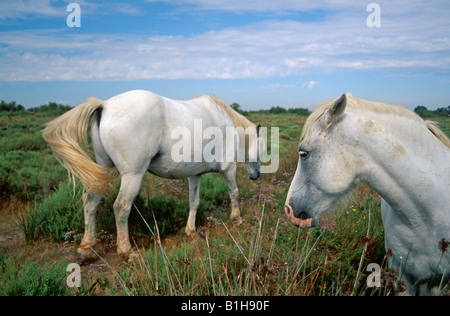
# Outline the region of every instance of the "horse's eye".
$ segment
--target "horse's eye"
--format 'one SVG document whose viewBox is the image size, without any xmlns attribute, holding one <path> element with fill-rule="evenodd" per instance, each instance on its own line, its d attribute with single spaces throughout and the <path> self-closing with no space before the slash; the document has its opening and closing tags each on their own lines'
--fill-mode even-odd
<svg viewBox="0 0 450 316">
<path fill-rule="evenodd" d="M 301 150 L 299 152 L 300 156 L 302 159 L 307 158 L 307 157 L 309 154 L 309 152 Z"/>
</svg>

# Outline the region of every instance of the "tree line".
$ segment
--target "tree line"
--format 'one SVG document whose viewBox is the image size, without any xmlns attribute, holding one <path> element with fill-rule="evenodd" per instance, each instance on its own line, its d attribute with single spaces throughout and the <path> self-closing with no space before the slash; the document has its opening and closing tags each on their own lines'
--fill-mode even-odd
<svg viewBox="0 0 450 316">
<path fill-rule="evenodd" d="M 0 100 L 0 112 L 14 112 L 27 111 L 36 112 L 59 111 L 64 112 L 69 110 L 73 107 L 67 105 L 59 104 L 55 102 L 50 102 L 34 108 L 27 109 L 22 105 L 15 102 L 16 101 L 7 102 Z M 305 108 L 291 108 L 287 109 L 280 106 L 272 107 L 267 110 L 251 110 L 249 111 L 243 110 L 239 103 L 232 103 L 230 106 L 236 111 L 244 115 L 247 115 L 251 113 L 282 114 L 295 114 L 305 116 L 311 115 L 311 111 Z M 413 111 L 423 118 L 441 116 L 446 117 L 450 116 L 450 105 L 445 108 L 439 108 L 435 110 L 430 110 L 426 107 L 422 105 L 418 105 Z"/>
<path fill-rule="evenodd" d="M 22 111 L 39 112 L 56 111 L 60 111 L 64 112 L 70 110 L 72 107 L 54 102 L 48 102 L 48 104 L 44 104 L 34 108 L 26 109 L 23 105 L 19 104 L 18 105 L 15 101 L 7 102 L 3 101 L 5 100 L 1 100 L 0 103 L 0 112 L 18 112 Z"/>
<path fill-rule="evenodd" d="M 311 113 L 311 111 L 305 108 L 291 108 L 287 109 L 283 107 L 279 106 L 273 107 L 267 110 L 262 109 L 260 110 L 249 110 L 251 111 L 242 110 L 241 105 L 237 103 L 232 103 L 230 106 L 236 111 L 241 114 L 245 116 L 251 113 L 255 113 L 276 114 L 295 114 L 305 116 L 309 116 Z"/>
<path fill-rule="evenodd" d="M 450 105 L 446 108 L 439 108 L 435 110 L 430 110 L 425 107 L 426 106 L 420 105 L 414 109 L 414 112 L 421 116 L 422 117 L 426 118 L 427 117 L 431 117 L 442 116 L 446 117 L 450 116 Z"/>
</svg>

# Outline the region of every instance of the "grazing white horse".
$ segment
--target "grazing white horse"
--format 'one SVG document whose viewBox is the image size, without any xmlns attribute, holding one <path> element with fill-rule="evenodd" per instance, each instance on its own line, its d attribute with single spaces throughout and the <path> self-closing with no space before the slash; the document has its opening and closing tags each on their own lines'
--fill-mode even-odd
<svg viewBox="0 0 450 316">
<path fill-rule="evenodd" d="M 240 150 L 245 150 L 245 163 L 250 179 L 256 180 L 260 175 L 260 149 L 264 144 L 259 132 L 260 126 L 255 125 L 221 101 L 211 96 L 200 96 L 188 101 L 179 101 L 166 98 L 147 91 L 136 90 L 123 93 L 105 101 L 92 98 L 47 124 L 43 135 L 71 176 L 77 178 L 82 182 L 85 192 L 84 214 L 85 218 L 85 232 L 78 251 L 80 255 L 87 256 L 96 242 L 95 231 L 95 214 L 102 197 L 109 191 L 112 182 L 121 177 L 120 191 L 113 205 L 116 219 L 118 254 L 127 259 L 131 253 L 128 229 L 128 218 L 133 201 L 139 192 L 144 175 L 148 171 L 159 176 L 173 179 L 188 178 L 190 210 L 186 230 L 187 235 L 195 233 L 195 217 L 199 202 L 199 194 L 201 175 L 210 172 L 222 173 L 230 195 L 232 207 L 231 218 L 241 222 L 238 198 L 238 189 L 236 183 L 236 161 Z M 91 138 L 97 163 L 86 153 L 87 137 L 90 121 L 92 121 Z M 207 147 L 214 159 L 204 159 L 203 154 Z M 179 131 L 184 131 L 187 135 L 180 135 Z M 188 144 L 189 149 L 179 144 Z M 210 141 L 214 137 L 224 138 Z M 243 139 L 248 140 L 244 145 Z M 177 135 L 172 133 L 178 131 Z"/>
<path fill-rule="evenodd" d="M 442 246 L 450 241 L 450 140 L 433 123 L 424 121 L 413 112 L 405 108 L 357 99 L 344 94 L 338 100 L 326 102 L 307 119 L 302 134 L 299 149 L 300 156 L 297 169 L 289 190 L 285 206 L 285 212 L 295 226 L 311 227 L 319 224 L 320 217 L 332 207 L 336 202 L 349 193 L 360 183 L 366 183 L 376 190 L 384 200 L 382 204 L 382 217 L 385 230 L 385 245 L 394 252 L 390 264 L 402 271 L 403 278 L 409 286 L 410 294 L 425 294 L 430 280 L 450 280 L 450 251 L 445 252 Z"/>
</svg>

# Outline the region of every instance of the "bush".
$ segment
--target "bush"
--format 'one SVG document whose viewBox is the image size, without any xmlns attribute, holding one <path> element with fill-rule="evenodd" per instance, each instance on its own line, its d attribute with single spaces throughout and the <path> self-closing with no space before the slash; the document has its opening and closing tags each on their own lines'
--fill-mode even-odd
<svg viewBox="0 0 450 316">
<path fill-rule="evenodd" d="M 84 228 L 83 211 L 81 196 L 81 189 L 78 187 L 74 196 L 72 185 L 68 182 L 64 182 L 59 185 L 57 191 L 47 197 L 41 202 L 37 203 L 34 209 L 30 209 L 27 216 L 20 220 L 20 226 L 25 236 L 27 244 L 32 244 L 35 234 L 39 231 L 46 237 L 53 241 L 62 241 L 66 233 L 70 231 L 77 231 L 81 232 Z"/>
<path fill-rule="evenodd" d="M 229 199 L 228 189 L 226 185 L 222 175 L 213 173 L 207 173 L 202 176 L 200 191 L 200 197 L 201 201 L 214 203 L 212 204 L 216 205 L 221 204 L 226 200 L 227 202 Z"/>
<path fill-rule="evenodd" d="M 189 204 L 188 199 L 178 199 L 161 195 L 143 197 L 138 196 L 135 200 L 130 213 L 129 222 L 129 233 L 138 236 L 148 236 L 150 232 L 147 226 L 135 208 L 137 208 L 153 232 L 156 233 L 154 222 L 156 219 L 159 231 L 161 237 L 178 232 L 186 227 L 189 211 Z M 222 175 L 209 173 L 202 176 L 200 192 L 200 205 L 197 211 L 196 218 L 196 226 L 201 225 L 206 219 L 205 212 L 214 210 L 229 202 L 228 190 L 224 181 Z M 112 230 L 111 226 L 115 222 L 106 214 L 102 214 L 99 220 L 104 225 L 99 229 Z M 112 210 L 113 198 L 106 205 Z M 110 214 L 113 211 L 105 211 Z"/>
<path fill-rule="evenodd" d="M 147 200 L 137 197 L 134 203 L 139 211 L 142 215 L 141 217 L 133 205 L 129 219 L 129 226 L 130 234 L 138 236 L 150 236 L 149 226 L 153 233 L 156 233 L 155 219 L 157 223 L 160 237 L 175 233 L 176 233 L 186 225 L 189 209 L 188 201 L 181 201 L 171 198 L 167 198 L 163 195 L 159 195 Z M 198 214 L 200 218 L 202 214 Z"/>
<path fill-rule="evenodd" d="M 52 160 L 48 160 L 48 156 L 43 156 L 40 152 L 30 151 L 20 151 L 12 150 L 0 156 L 0 196 L 16 196 L 24 200 L 40 200 L 44 194 L 48 192 L 57 183 L 66 175 L 64 168 L 59 164 L 55 166 L 56 161 L 52 156 Z"/>
<path fill-rule="evenodd" d="M 0 187 L 2 195 L 16 195 L 24 199 L 31 199 L 39 192 L 39 172 L 41 166 L 39 162 L 41 155 L 37 152 L 10 151 L 0 157 Z"/>
<path fill-rule="evenodd" d="M 45 149 L 46 145 L 40 133 L 22 133 L 18 132 L 10 136 L 6 136 L 0 141 L 1 147 L 1 152 L 5 153 L 9 151 L 17 150 L 24 151 L 39 151 Z"/>
<path fill-rule="evenodd" d="M 35 262 L 28 264 L 21 264 L 19 269 L 16 264 L 15 260 L 4 255 L 0 255 L 0 296 L 61 296 L 66 294 L 68 288 L 64 281 L 66 275 L 64 262 L 61 261 L 54 265 L 48 263 L 42 268 Z"/>
</svg>

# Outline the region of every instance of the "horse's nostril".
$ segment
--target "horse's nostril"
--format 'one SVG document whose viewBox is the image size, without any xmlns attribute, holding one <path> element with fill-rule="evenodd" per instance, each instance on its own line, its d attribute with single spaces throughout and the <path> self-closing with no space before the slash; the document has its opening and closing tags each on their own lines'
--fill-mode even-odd
<svg viewBox="0 0 450 316">
<path fill-rule="evenodd" d="M 285 205 L 285 212 L 287 216 L 290 216 L 291 212 L 291 210 L 288 205 Z"/>
<path fill-rule="evenodd" d="M 309 218 L 307 214 L 308 213 L 302 212 L 300 214 L 300 218 L 301 220 L 305 220 Z"/>
</svg>

